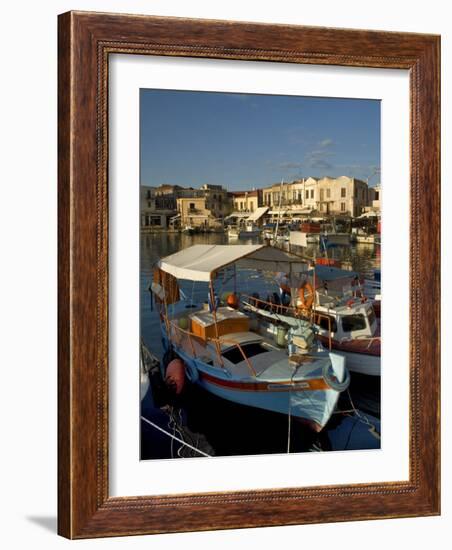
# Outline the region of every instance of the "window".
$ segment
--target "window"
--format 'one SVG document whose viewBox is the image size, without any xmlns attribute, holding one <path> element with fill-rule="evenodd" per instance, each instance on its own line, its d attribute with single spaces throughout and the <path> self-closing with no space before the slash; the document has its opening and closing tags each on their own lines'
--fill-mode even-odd
<svg viewBox="0 0 452 550">
<path fill-rule="evenodd" d="M 328 188 L 326 191 L 326 197 L 329 198 L 331 197 L 331 189 Z"/>
<path fill-rule="evenodd" d="M 254 205 L 251 201 L 250 206 L 250 211 L 253 212 L 254 210 Z"/>
<path fill-rule="evenodd" d="M 306 190 L 305 194 L 305 198 L 308 199 L 309 199 L 309 190 Z"/>
<path fill-rule="evenodd" d="M 189 209 L 192 210 L 196 209 L 195 208 L 195 203 L 190 203 L 189 205 Z"/>
<path fill-rule="evenodd" d="M 321 314 L 316 314 L 314 323 L 324 330 L 330 331 L 334 333 L 337 332 L 337 325 L 336 321 L 333 317 Z"/>
<path fill-rule="evenodd" d="M 343 201 L 341 204 L 341 212 L 345 212 L 346 210 L 346 205 Z"/>
<path fill-rule="evenodd" d="M 342 317 L 342 327 L 344 332 L 349 332 L 366 329 L 366 321 L 364 315 L 360 314 L 353 315 L 349 315 Z"/>
<path fill-rule="evenodd" d="M 346 188 L 341 188 L 341 198 L 345 198 L 346 196 Z"/>
<path fill-rule="evenodd" d="M 314 197 L 314 189 L 311 189 L 311 191 L 310 196 L 312 200 Z"/>
<path fill-rule="evenodd" d="M 323 201 L 324 199 L 324 191 L 322 188 L 320 191 L 320 201 Z"/>
</svg>

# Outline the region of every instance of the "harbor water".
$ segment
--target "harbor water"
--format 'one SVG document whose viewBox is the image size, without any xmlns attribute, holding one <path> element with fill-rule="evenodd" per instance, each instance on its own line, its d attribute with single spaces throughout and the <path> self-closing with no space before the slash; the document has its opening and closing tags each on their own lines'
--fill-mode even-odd
<svg viewBox="0 0 452 550">
<path fill-rule="evenodd" d="M 228 402 L 213 396 L 197 387 L 190 387 L 184 398 L 183 407 L 185 419 L 191 431 L 204 435 L 217 456 L 226 456 L 252 454 L 281 453 L 287 451 L 288 429 L 288 420 L 286 416 Z M 344 392 L 339 403 L 339 409 L 349 411 L 355 407 L 360 413 L 333 416 L 326 430 L 319 435 L 308 433 L 295 423 L 290 424 L 290 451 L 374 449 L 380 447 L 380 439 L 366 422 L 367 418 L 371 419 L 373 424 L 377 423 L 379 433 L 380 403 L 380 377 L 366 376 L 353 373 L 349 392 Z M 224 233 L 189 234 L 163 233 L 141 234 L 140 255 L 140 313 L 141 335 L 144 343 L 157 357 L 162 358 L 163 350 L 158 314 L 152 303 L 149 287 L 155 262 L 160 258 L 197 244 L 232 244 Z M 367 274 L 380 267 L 380 249 L 378 245 L 357 244 L 351 246 L 334 248 L 328 252 L 329 256 L 342 261 L 343 267 Z M 256 272 L 237 272 L 237 288 L 251 294 L 257 291 L 261 296 L 270 291 L 275 280 L 267 280 Z M 180 285 L 185 294 L 196 300 L 207 301 L 207 289 L 203 284 L 186 281 Z M 317 244 L 302 250 L 310 257 L 321 255 Z M 260 242 L 259 236 L 248 240 L 236 240 L 235 244 L 256 244 Z M 233 283 L 225 280 L 225 287 L 220 280 L 218 292 L 231 289 L 227 285 Z M 142 431 L 142 438 L 151 437 L 151 431 Z M 151 447 L 151 442 L 143 441 L 142 449 Z M 142 451 L 142 458 L 150 458 Z"/>
</svg>

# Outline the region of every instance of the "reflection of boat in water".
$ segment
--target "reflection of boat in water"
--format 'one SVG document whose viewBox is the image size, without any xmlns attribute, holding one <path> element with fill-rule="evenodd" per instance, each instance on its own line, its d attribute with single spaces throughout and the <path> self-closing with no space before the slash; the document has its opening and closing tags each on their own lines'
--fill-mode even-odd
<svg viewBox="0 0 452 550">
<path fill-rule="evenodd" d="M 296 326 L 300 318 L 309 318 L 317 328 L 317 338 L 332 349 L 346 358 L 349 371 L 376 376 L 380 375 L 381 352 L 380 331 L 372 303 L 364 294 L 356 273 L 322 265 L 318 265 L 302 279 L 292 277 L 292 282 L 286 277 L 284 282 L 279 281 L 283 296 L 286 296 L 286 304 L 272 304 L 260 299 L 257 295 L 248 298 L 245 303 L 248 310 L 258 314 L 263 318 L 274 318 L 290 326 Z"/>
<path fill-rule="evenodd" d="M 182 360 L 186 376 L 192 381 L 211 393 L 229 401 L 296 417 L 315 431 L 321 431 L 334 411 L 340 393 L 348 387 L 349 379 L 343 356 L 326 351 L 314 338 L 309 323 L 300 319 L 289 331 L 278 321 L 270 319 L 265 323 L 256 322 L 255 316 L 248 311 L 240 311 L 238 300 L 233 292 L 223 305 L 215 296 L 215 283 L 224 279 L 231 268 L 235 274 L 237 268 L 277 272 L 283 269 L 295 274 L 306 270 L 306 263 L 296 256 L 276 248 L 264 245 L 196 245 L 178 252 L 161 260 L 155 272 L 152 287 L 159 309 L 162 333 L 165 348 L 172 351 Z M 208 284 L 209 306 L 186 298 L 180 293 L 178 279 Z"/>
</svg>

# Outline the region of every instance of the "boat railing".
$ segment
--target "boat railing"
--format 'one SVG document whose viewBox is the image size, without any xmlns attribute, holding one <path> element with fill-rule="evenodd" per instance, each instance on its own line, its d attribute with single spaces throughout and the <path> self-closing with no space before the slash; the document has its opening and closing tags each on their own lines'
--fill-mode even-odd
<svg viewBox="0 0 452 550">
<path fill-rule="evenodd" d="M 276 314 L 293 314 L 297 317 L 303 317 L 307 319 L 309 316 L 309 309 L 301 308 L 279 304 L 266 300 L 252 296 L 248 295 L 242 295 L 242 300 L 245 299 L 250 306 L 255 307 L 260 307 L 258 304 L 262 305 L 261 309 L 269 308 L 269 312 Z"/>
<path fill-rule="evenodd" d="M 328 325 L 328 332 L 329 350 L 332 350 L 332 324 L 331 317 L 312 308 L 294 307 L 296 306 L 277 304 L 252 296 L 246 295 L 242 295 L 242 302 L 244 298 L 247 300 L 247 304 L 253 307 L 260 308 L 259 304 L 263 304 L 262 309 L 268 311 L 266 308 L 270 307 L 269 312 L 276 315 L 285 313 L 289 315 L 293 314 L 295 318 L 301 318 L 311 323 L 320 324 L 316 321 L 323 319 L 327 321 Z"/>
<path fill-rule="evenodd" d="M 216 338 L 208 337 L 204 340 L 194 333 L 188 330 L 182 328 L 175 323 L 175 321 L 168 320 L 168 323 L 171 329 L 187 337 L 194 358 L 198 358 L 194 342 L 199 342 L 201 339 L 203 344 L 209 342 L 213 343 L 218 356 L 218 359 L 223 369 L 225 370 L 223 359 L 221 355 L 221 344 L 231 344 L 239 350 L 248 368 L 253 376 L 257 378 L 257 373 L 249 360 L 240 343 L 232 339 L 227 339 L 222 337 Z"/>
</svg>

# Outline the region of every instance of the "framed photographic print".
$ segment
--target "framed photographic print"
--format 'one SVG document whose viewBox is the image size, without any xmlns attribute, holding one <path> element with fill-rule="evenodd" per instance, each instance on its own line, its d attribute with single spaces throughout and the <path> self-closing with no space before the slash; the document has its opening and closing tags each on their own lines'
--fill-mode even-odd
<svg viewBox="0 0 452 550">
<path fill-rule="evenodd" d="M 439 514 L 439 36 L 80 12 L 69 12 L 59 17 L 59 534 L 73 538 L 265 526 Z"/>
</svg>

